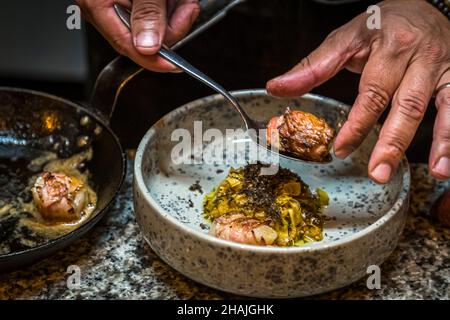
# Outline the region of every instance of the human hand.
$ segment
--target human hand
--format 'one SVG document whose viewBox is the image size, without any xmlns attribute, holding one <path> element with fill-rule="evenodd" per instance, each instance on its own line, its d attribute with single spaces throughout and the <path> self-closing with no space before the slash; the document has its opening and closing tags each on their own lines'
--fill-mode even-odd
<svg viewBox="0 0 450 320">
<path fill-rule="evenodd" d="M 366 23 L 368 15 L 364 13 L 330 34 L 318 49 L 313 52 L 287 73 L 268 82 L 267 87 L 268 92 L 277 96 L 299 96 L 328 80 L 343 68 L 362 74 L 359 87 L 359 93 L 346 122 L 336 138 L 334 145 L 335 154 L 339 158 L 346 158 L 359 146 L 375 124 L 383 111 L 391 102 L 391 107 L 388 117 L 383 126 L 368 166 L 369 176 L 378 183 L 387 183 L 393 174 L 412 140 L 436 88 L 450 81 L 450 23 L 445 16 L 426 1 L 408 0 L 388 0 L 378 4 L 381 10 L 381 29 L 370 30 Z M 438 112 L 435 122 L 433 142 L 429 158 L 429 165 L 432 175 L 440 179 L 450 179 L 450 87 L 440 91 L 435 99 Z"/>
<path fill-rule="evenodd" d="M 162 43 L 169 45 L 176 42 L 185 36 L 198 16 L 200 11 L 198 0 L 104 0 L 76 0 L 82 11 L 85 18 L 94 25 L 97 29 L 120 54 L 127 56 L 137 63 L 150 70 L 161 72 L 177 71 L 177 68 L 162 58 L 156 55 Z M 132 10 L 131 20 L 132 32 L 128 29 L 118 17 L 113 7 L 115 2 Z"/>
</svg>

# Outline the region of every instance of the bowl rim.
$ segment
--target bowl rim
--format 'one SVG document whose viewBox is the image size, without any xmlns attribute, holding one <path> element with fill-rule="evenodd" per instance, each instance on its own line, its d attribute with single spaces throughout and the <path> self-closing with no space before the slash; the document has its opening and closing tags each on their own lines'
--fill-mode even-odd
<svg viewBox="0 0 450 320">
<path fill-rule="evenodd" d="M 399 166 L 399 170 L 402 170 L 402 182 L 401 189 L 395 201 L 389 210 L 377 220 L 365 228 L 353 234 L 344 237 L 338 240 L 329 242 L 320 242 L 309 243 L 303 246 L 280 247 L 270 246 L 262 246 L 243 244 L 222 239 L 213 236 L 194 229 L 176 219 L 166 212 L 155 200 L 151 195 L 150 190 L 144 182 L 141 166 L 144 153 L 149 142 L 159 128 L 163 126 L 164 122 L 180 112 L 189 110 L 200 106 L 207 102 L 225 99 L 219 94 L 215 94 L 191 101 L 173 110 L 165 115 L 150 128 L 143 137 L 138 147 L 134 162 L 134 188 L 138 188 L 141 192 L 142 197 L 158 215 L 168 223 L 182 231 L 202 241 L 206 242 L 215 246 L 226 247 L 240 251 L 251 251 L 255 253 L 274 254 L 294 254 L 304 252 L 310 252 L 331 249 L 335 247 L 344 246 L 373 232 L 382 226 L 398 213 L 408 199 L 410 187 L 410 170 L 407 158 L 404 156 Z M 333 104 L 342 109 L 348 111 L 351 107 L 336 100 L 316 94 L 309 93 L 297 98 L 305 98 L 313 100 L 319 100 Z M 237 97 L 244 96 L 251 94 L 267 94 L 266 89 L 244 89 L 230 92 Z M 140 230 L 142 228 L 138 222 Z"/>
</svg>

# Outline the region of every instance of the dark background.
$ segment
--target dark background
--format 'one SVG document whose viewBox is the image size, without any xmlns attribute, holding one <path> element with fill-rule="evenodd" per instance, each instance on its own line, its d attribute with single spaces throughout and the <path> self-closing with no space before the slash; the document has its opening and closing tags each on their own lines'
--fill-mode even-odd
<svg viewBox="0 0 450 320">
<path fill-rule="evenodd" d="M 342 5 L 325 5 L 306 0 L 249 0 L 237 7 L 222 21 L 178 51 L 181 55 L 229 89 L 264 88 L 267 80 L 288 70 L 322 42 L 326 35 L 366 9 L 377 1 L 364 1 Z M 81 30 L 70 31 L 65 27 L 66 9 L 73 2 L 66 0 L 19 0 L 3 3 L 0 22 L 0 36 L 2 43 L 0 54 L 0 86 L 16 86 L 44 91 L 83 103 L 87 102 L 96 77 L 100 71 L 116 54 L 102 37 L 91 26 L 84 24 Z M 147 71 L 139 75 L 125 88 L 111 122 L 123 145 L 128 148 L 135 148 L 143 135 L 152 124 L 169 111 L 189 101 L 213 93 L 210 89 L 183 74 L 159 74 Z M 359 76 L 343 70 L 335 78 L 312 91 L 352 104 L 357 94 Z M 408 153 L 409 160 L 427 162 L 435 110 L 430 109 Z"/>
</svg>

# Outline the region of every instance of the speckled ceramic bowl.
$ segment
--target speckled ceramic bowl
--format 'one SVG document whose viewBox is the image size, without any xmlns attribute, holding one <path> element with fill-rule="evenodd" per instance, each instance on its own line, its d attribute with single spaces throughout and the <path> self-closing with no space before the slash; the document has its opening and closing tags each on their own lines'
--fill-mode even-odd
<svg viewBox="0 0 450 320">
<path fill-rule="evenodd" d="M 225 178 L 231 166 L 235 167 L 244 166 L 247 160 L 254 161 L 254 154 L 247 152 L 250 147 L 238 149 L 235 159 L 229 159 L 230 149 L 248 141 L 240 137 L 202 141 L 198 121 L 202 121 L 203 132 L 213 127 L 219 132 L 244 126 L 239 116 L 220 96 L 215 95 L 189 103 L 166 115 L 147 132 L 138 149 L 135 162 L 134 202 L 136 217 L 145 238 L 156 253 L 172 267 L 188 277 L 211 287 L 237 294 L 256 297 L 297 297 L 317 294 L 345 286 L 367 275 L 368 266 L 381 264 L 395 248 L 403 227 L 407 210 L 410 179 L 408 164 L 405 158 L 390 183 L 384 186 L 378 185 L 368 179 L 367 168 L 370 153 L 378 136 L 375 129 L 360 148 L 345 161 L 336 160 L 326 165 L 315 165 L 281 159 L 279 164 L 299 174 L 312 189 L 319 187 L 328 192 L 331 201 L 325 213 L 332 219 L 325 224 L 323 241 L 296 247 L 281 248 L 244 245 L 219 239 L 208 234 L 209 226 L 202 216 L 202 203 L 205 193 L 209 192 Z M 311 112 L 324 117 L 339 130 L 349 107 L 336 101 L 315 95 L 306 95 L 298 99 L 278 99 L 267 96 L 264 89 L 234 92 L 251 116 L 259 120 L 267 120 L 276 113 L 281 114 L 287 106 Z M 189 134 L 193 140 L 193 152 L 182 154 L 175 146 L 180 146 L 179 134 Z M 275 159 L 263 155 L 259 159 L 267 162 Z M 202 159 L 199 149 L 203 151 L 203 163 L 191 163 Z M 225 152 L 220 148 L 226 146 Z"/>
</svg>

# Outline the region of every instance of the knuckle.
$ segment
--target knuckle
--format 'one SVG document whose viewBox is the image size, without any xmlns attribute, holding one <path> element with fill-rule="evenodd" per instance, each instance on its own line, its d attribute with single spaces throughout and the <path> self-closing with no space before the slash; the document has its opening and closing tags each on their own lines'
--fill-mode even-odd
<svg viewBox="0 0 450 320">
<path fill-rule="evenodd" d="M 387 48 L 393 51 L 397 54 L 400 52 L 407 51 L 414 47 L 417 42 L 417 37 L 415 33 L 411 30 L 404 28 L 398 28 L 391 32 L 388 38 Z"/>
<path fill-rule="evenodd" d="M 397 45 L 405 46 L 409 46 L 415 43 L 416 39 L 416 35 L 414 32 L 409 29 L 403 28 L 399 28 L 395 30 L 394 30 L 392 34 L 392 37 L 394 41 Z"/>
<path fill-rule="evenodd" d="M 383 144 L 386 151 L 389 155 L 395 159 L 397 159 L 402 158 L 407 147 L 407 145 L 403 140 L 398 137 L 389 136 L 385 136 L 381 138 L 382 145 Z"/>
<path fill-rule="evenodd" d="M 440 128 L 436 130 L 435 129 L 433 136 L 433 138 L 439 141 L 439 143 L 443 144 L 450 145 L 450 128 Z"/>
<path fill-rule="evenodd" d="M 135 20 L 146 21 L 157 21 L 161 19 L 162 17 L 162 10 L 160 6 L 156 3 L 154 2 L 144 2 L 141 4 L 137 4 L 134 9 L 133 12 L 133 16 Z"/>
<path fill-rule="evenodd" d="M 352 134 L 352 135 L 358 139 L 366 136 L 368 132 L 368 128 L 364 124 L 357 120 L 356 120 L 352 122 L 349 122 L 349 130 Z"/>
<path fill-rule="evenodd" d="M 424 93 L 419 92 L 415 92 L 407 95 L 403 97 L 399 97 L 397 104 L 398 106 L 398 112 L 408 119 L 415 121 L 421 121 L 423 117 L 426 110 L 427 104 Z"/>
<path fill-rule="evenodd" d="M 445 47 L 444 48 L 444 44 L 437 41 L 435 41 L 425 44 L 424 50 L 425 56 L 429 57 L 430 60 L 435 61 L 444 61 L 447 57 L 447 51 Z"/>
<path fill-rule="evenodd" d="M 368 102 L 363 105 L 367 112 L 375 113 L 373 114 L 379 115 L 383 112 L 389 102 L 389 95 L 386 90 L 375 84 L 370 84 L 365 88 L 364 93 L 365 98 Z"/>
</svg>

